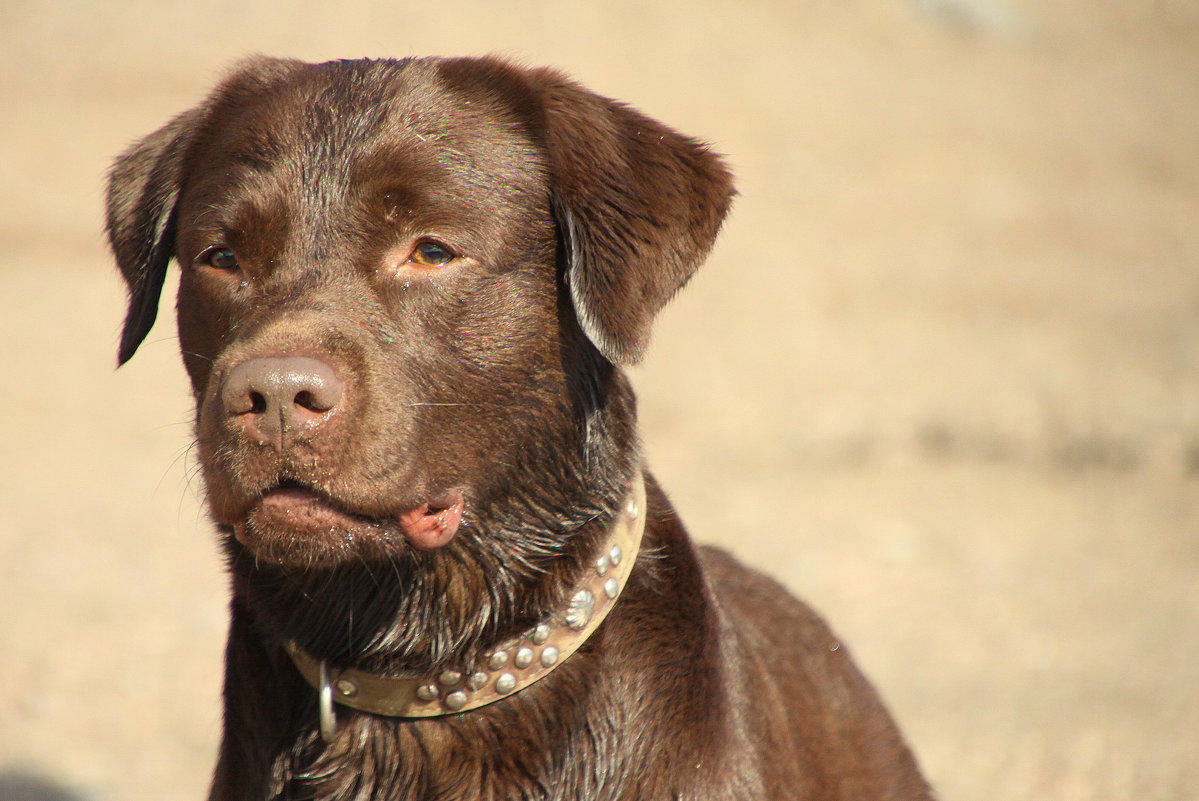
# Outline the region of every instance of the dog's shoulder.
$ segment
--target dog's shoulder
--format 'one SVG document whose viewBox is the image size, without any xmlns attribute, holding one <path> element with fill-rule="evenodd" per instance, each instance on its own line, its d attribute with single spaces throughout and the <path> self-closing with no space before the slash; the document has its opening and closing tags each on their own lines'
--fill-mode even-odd
<svg viewBox="0 0 1199 801">
<path fill-rule="evenodd" d="M 793 595 L 778 581 L 740 562 L 724 549 L 709 545 L 697 547 L 699 561 L 717 604 L 723 613 L 739 621 L 744 617 L 744 622 L 738 628 L 749 626 L 764 633 L 775 627 L 790 632 L 793 639 L 804 640 L 819 638 L 832 647 L 833 635 L 826 624 L 813 609 Z"/>
<path fill-rule="evenodd" d="M 856 666 L 846 646 L 819 614 L 775 580 L 742 564 L 718 547 L 699 547 L 698 558 L 710 591 L 723 645 L 727 683 L 742 689 L 732 693 L 742 699 L 741 727 L 759 754 L 763 754 L 762 774 L 775 777 L 778 786 L 804 787 L 795 797 L 858 797 L 906 799 L 929 799 L 929 790 L 874 688 Z M 769 753 L 792 753 L 814 758 L 789 765 L 770 764 Z"/>
</svg>

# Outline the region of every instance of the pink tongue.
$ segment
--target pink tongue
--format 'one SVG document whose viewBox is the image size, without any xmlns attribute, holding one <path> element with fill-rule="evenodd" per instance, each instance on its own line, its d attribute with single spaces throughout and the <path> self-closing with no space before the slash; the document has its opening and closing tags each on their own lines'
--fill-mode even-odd
<svg viewBox="0 0 1199 801">
<path fill-rule="evenodd" d="M 430 550 L 442 547 L 452 540 L 459 527 L 464 506 L 464 498 L 456 494 L 447 506 L 430 509 L 429 503 L 425 503 L 402 512 L 396 517 L 405 537 L 413 547 L 424 550 Z"/>
</svg>

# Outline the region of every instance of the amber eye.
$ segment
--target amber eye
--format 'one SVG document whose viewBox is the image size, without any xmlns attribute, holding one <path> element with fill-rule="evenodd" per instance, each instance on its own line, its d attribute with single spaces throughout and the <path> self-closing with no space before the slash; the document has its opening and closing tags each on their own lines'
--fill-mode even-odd
<svg viewBox="0 0 1199 801">
<path fill-rule="evenodd" d="M 423 266 L 434 267 L 444 266 L 454 260 L 455 254 L 445 246 L 435 241 L 426 241 L 416 246 L 409 260 Z"/>
<path fill-rule="evenodd" d="M 233 270 L 238 268 L 238 261 L 236 255 L 231 249 L 223 247 L 216 247 L 209 250 L 203 255 L 203 262 L 217 269 L 224 270 Z"/>
</svg>

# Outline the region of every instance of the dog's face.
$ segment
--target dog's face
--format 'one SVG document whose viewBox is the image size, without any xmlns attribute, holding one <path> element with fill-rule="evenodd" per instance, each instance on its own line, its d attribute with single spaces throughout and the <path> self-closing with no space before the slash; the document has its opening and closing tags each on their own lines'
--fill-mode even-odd
<svg viewBox="0 0 1199 801">
<path fill-rule="evenodd" d="M 200 454 L 214 517 L 261 557 L 296 564 L 379 556 L 405 545 L 429 549 L 449 544 L 465 511 L 468 521 L 512 480 L 504 466 L 522 458 L 524 442 L 577 440 L 563 363 L 565 328 L 559 323 L 555 236 L 545 161 L 515 113 L 496 99 L 430 81 L 429 69 L 407 68 L 360 88 L 346 85 L 339 73 L 304 70 L 280 85 L 217 108 L 191 157 L 201 168 L 182 189 L 176 210 L 177 256 L 182 268 L 179 309 L 180 342 L 197 397 Z M 283 411 L 282 425 L 239 409 L 229 387 L 247 361 L 302 356 L 322 365 L 339 396 L 327 409 Z"/>
<path fill-rule="evenodd" d="M 500 597 L 493 582 L 533 586 L 561 554 L 586 551 L 570 537 L 589 520 L 610 514 L 637 460 L 631 396 L 614 365 L 640 358 L 654 313 L 687 280 L 713 241 L 732 194 L 728 173 L 704 147 L 632 111 L 590 93 L 550 72 L 521 70 L 492 60 L 425 60 L 323 64 L 256 60 L 239 69 L 203 103 L 138 144 L 116 163 L 109 190 L 109 229 L 115 254 L 132 292 L 120 360 L 129 358 L 152 324 L 167 262 L 174 257 L 182 268 L 178 312 L 180 345 L 197 404 L 198 450 L 211 509 L 233 555 L 291 569 L 388 562 L 411 575 L 474 574 L 474 590 Z"/>
</svg>

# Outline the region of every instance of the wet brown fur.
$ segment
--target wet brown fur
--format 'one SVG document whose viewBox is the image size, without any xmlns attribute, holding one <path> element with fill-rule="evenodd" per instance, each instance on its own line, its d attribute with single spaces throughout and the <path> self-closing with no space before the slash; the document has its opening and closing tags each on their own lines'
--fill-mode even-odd
<svg viewBox="0 0 1199 801">
<path fill-rule="evenodd" d="M 211 508 L 233 575 L 232 620 L 227 653 L 225 728 L 211 799 L 923 799 L 927 787 L 883 706 L 824 623 L 778 586 L 716 550 L 694 549 L 666 497 L 650 477 L 645 548 L 613 613 L 579 652 L 545 679 L 504 701 L 463 714 L 425 720 L 390 719 L 339 708 L 337 736 L 327 746 L 318 736 L 316 697 L 280 647 L 289 638 L 331 664 L 395 674 L 463 665 L 558 607 L 589 562 L 641 462 L 632 390 L 621 368 L 643 354 L 653 317 L 697 268 L 717 234 L 733 193 L 729 172 L 705 146 L 547 70 L 528 70 L 490 58 L 319 63 L 255 59 L 242 64 L 207 100 L 126 151 L 112 169 L 108 226 L 114 253 L 131 291 L 120 361 L 129 359 L 152 325 L 169 260 L 182 266 L 178 316 L 181 351 L 195 393 L 199 452 Z M 246 360 L 274 354 L 305 355 L 326 361 L 345 381 L 344 407 L 311 434 L 277 449 L 253 446 L 230 422 L 219 395 L 227 375 Z M 302 536 L 254 515 L 264 492 L 294 483 L 367 522 L 355 535 Z M 390 516 L 450 487 L 466 496 L 461 529 L 448 546 L 427 552 L 409 546 Z M 396 255 L 420 236 L 435 236 L 463 258 L 455 268 L 414 276 L 396 268 Z M 214 269 L 201 255 L 216 242 L 237 252 L 237 270 Z M 251 549 L 233 534 L 247 525 L 259 538 Z"/>
</svg>

